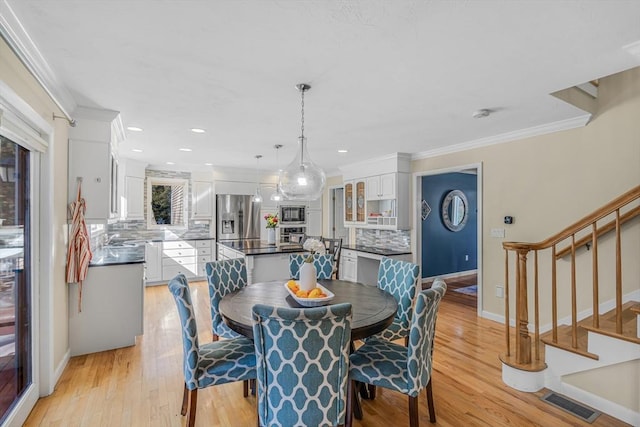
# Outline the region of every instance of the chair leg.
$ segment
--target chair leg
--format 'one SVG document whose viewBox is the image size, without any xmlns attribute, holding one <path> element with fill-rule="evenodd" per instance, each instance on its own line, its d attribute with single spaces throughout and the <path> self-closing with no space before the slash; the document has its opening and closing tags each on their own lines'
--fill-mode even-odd
<svg viewBox="0 0 640 427">
<path fill-rule="evenodd" d="M 436 418 L 433 398 L 432 387 L 432 380 L 430 379 L 426 387 L 427 400 L 429 412 L 430 422 L 432 423 L 436 423 Z"/>
<path fill-rule="evenodd" d="M 186 383 L 184 385 L 183 398 L 181 411 L 181 415 L 184 416 L 187 414 L 188 402 L 189 391 L 188 391 Z"/>
<path fill-rule="evenodd" d="M 353 421 L 353 404 L 355 397 L 356 399 L 355 392 L 355 385 L 353 380 L 348 380 L 347 395 L 346 406 L 345 423 L 345 427 L 352 427 Z"/>
<path fill-rule="evenodd" d="M 408 397 L 409 401 L 409 411 L 410 423 L 410 427 L 419 427 L 419 421 L 418 400 L 418 396 L 420 395 L 418 395 L 414 397 L 410 396 Z"/>
<path fill-rule="evenodd" d="M 189 415 L 187 425 L 187 427 L 193 427 L 195 426 L 195 422 L 197 402 L 197 393 L 198 389 L 197 388 L 195 389 L 190 391 L 190 396 L 189 400 L 190 402 Z"/>
<path fill-rule="evenodd" d="M 244 380 L 243 383 L 243 396 L 244 398 L 248 397 L 249 385 L 249 380 Z"/>
<path fill-rule="evenodd" d="M 376 396 L 376 386 L 371 384 L 369 384 L 368 387 L 368 396 L 369 400 L 374 400 Z"/>
</svg>

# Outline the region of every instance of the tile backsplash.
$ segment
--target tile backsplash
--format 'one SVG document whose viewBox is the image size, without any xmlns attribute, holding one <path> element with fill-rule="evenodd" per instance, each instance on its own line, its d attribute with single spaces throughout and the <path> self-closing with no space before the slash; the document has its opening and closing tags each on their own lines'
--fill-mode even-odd
<svg viewBox="0 0 640 427">
<path fill-rule="evenodd" d="M 382 249 L 405 250 L 410 250 L 410 230 L 388 230 L 366 229 L 357 228 L 356 231 L 356 244 Z"/>
</svg>

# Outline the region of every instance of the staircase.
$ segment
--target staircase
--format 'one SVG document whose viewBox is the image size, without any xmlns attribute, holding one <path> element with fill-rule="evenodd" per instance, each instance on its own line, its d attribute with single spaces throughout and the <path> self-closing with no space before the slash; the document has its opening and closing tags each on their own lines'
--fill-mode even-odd
<svg viewBox="0 0 640 427">
<path fill-rule="evenodd" d="M 640 303 L 640 277 L 638 265 L 640 234 L 640 185 L 546 240 L 537 243 L 505 242 L 505 319 L 510 319 L 505 326 L 506 351 L 500 355 L 503 366 L 503 382 L 521 391 L 536 391 L 547 388 L 634 425 L 640 425 Z M 515 306 L 515 316 L 510 316 L 511 306 Z"/>
</svg>

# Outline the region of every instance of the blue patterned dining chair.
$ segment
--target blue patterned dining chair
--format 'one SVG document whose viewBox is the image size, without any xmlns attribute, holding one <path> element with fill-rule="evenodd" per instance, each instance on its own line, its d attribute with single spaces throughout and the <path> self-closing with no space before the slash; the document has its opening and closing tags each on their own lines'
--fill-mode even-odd
<svg viewBox="0 0 640 427">
<path fill-rule="evenodd" d="M 195 422 L 198 389 L 216 385 L 239 381 L 246 381 L 256 378 L 256 361 L 253 342 L 245 337 L 236 338 L 208 343 L 203 345 L 199 345 L 195 312 L 192 302 L 188 281 L 183 274 L 179 274 L 169 282 L 169 289 L 175 300 L 181 323 L 183 346 L 183 369 L 185 382 L 184 387 L 181 414 L 186 416 L 188 411 L 187 427 L 193 427 Z"/>
<path fill-rule="evenodd" d="M 221 299 L 226 295 L 230 293 L 241 289 L 247 285 L 247 274 L 245 261 L 244 257 L 205 263 L 205 268 L 207 277 L 210 300 L 213 339 L 215 342 L 219 338 L 235 338 L 241 336 L 229 328 L 224 322 L 219 310 L 219 304 Z"/>
<path fill-rule="evenodd" d="M 331 279 L 332 276 L 334 263 L 332 254 L 313 254 L 313 262 L 316 269 L 316 278 L 320 280 L 325 279 Z M 303 254 L 290 254 L 290 262 L 289 267 L 290 273 L 290 277 L 295 280 L 299 280 L 299 272 L 300 268 L 309 255 Z"/>
<path fill-rule="evenodd" d="M 408 395 L 409 407 L 410 427 L 419 427 L 418 398 L 422 390 L 426 388 L 430 421 L 435 424 L 436 420 L 431 381 L 432 361 L 436 322 L 439 304 L 446 291 L 446 284 L 441 280 L 436 280 L 431 288 L 420 292 L 417 296 L 414 313 L 411 320 L 408 345 L 404 346 L 387 340 L 375 338 L 368 340 L 350 356 L 349 382 L 349 397 L 354 398 L 356 382 L 387 388 Z M 348 409 L 346 426 L 351 427 L 352 420 L 351 405 Z"/>
<path fill-rule="evenodd" d="M 351 337 L 351 303 L 342 303 L 323 307 L 305 308 L 279 308 L 258 304 L 252 310 L 254 344 L 257 362 L 258 406 L 258 424 L 265 427 L 280 426 L 334 426 L 344 423 L 346 417 L 349 348 Z"/>
<path fill-rule="evenodd" d="M 377 284 L 379 288 L 393 295 L 397 302 L 398 308 L 392 324 L 387 329 L 375 336 L 391 341 L 403 338 L 405 339 L 405 346 L 407 342 L 414 301 L 419 289 L 419 266 L 412 263 L 387 257 L 382 257 L 378 272 L 378 280 Z"/>
</svg>

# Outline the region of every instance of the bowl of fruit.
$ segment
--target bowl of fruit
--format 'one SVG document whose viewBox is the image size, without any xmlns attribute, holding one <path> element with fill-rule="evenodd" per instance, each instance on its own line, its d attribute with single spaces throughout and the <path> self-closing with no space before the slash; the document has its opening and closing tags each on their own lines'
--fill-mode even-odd
<svg viewBox="0 0 640 427">
<path fill-rule="evenodd" d="M 335 295 L 330 291 L 320 284 L 316 284 L 316 287 L 309 291 L 300 289 L 298 282 L 292 279 L 284 284 L 285 287 L 293 299 L 299 304 L 306 307 L 313 307 L 325 305 L 333 299 Z"/>
</svg>

